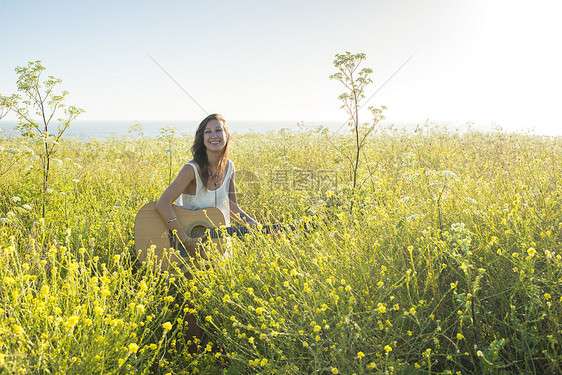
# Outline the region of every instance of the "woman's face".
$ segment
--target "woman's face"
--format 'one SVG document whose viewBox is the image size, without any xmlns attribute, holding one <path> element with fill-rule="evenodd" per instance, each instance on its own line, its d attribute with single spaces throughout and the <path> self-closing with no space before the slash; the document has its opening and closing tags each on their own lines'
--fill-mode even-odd
<svg viewBox="0 0 562 375">
<path fill-rule="evenodd" d="M 208 151 L 221 151 L 225 147 L 226 143 L 226 133 L 223 124 L 219 120 L 213 119 L 207 123 L 204 132 L 204 145 Z"/>
</svg>

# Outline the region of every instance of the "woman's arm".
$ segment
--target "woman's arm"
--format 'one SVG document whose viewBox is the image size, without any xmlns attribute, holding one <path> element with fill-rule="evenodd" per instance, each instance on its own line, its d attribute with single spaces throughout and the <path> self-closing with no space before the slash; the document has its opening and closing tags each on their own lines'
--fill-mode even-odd
<svg viewBox="0 0 562 375">
<path fill-rule="evenodd" d="M 195 172 L 192 166 L 185 164 L 172 183 L 167 187 L 158 200 L 155 207 L 161 218 L 168 226 L 170 230 L 176 230 L 178 236 L 185 246 L 187 246 L 193 250 L 197 242 L 197 239 L 192 239 L 184 232 L 180 222 L 177 219 L 176 214 L 172 207 L 173 202 L 184 192 L 186 188 L 195 178 Z"/>
<path fill-rule="evenodd" d="M 229 190 L 229 198 L 230 210 L 231 214 L 230 215 L 232 219 L 241 224 L 248 224 L 251 226 L 256 226 L 260 224 L 247 214 L 238 206 L 235 182 L 234 177 L 234 173 L 230 179 Z"/>
</svg>

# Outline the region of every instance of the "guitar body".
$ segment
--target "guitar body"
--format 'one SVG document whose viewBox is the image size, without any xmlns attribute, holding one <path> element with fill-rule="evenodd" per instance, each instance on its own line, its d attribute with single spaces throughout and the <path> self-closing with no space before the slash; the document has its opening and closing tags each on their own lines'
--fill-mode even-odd
<svg viewBox="0 0 562 375">
<path fill-rule="evenodd" d="M 155 267 L 159 266 L 162 271 L 169 270 L 172 262 L 175 262 L 181 269 L 182 257 L 190 257 L 184 252 L 181 256 L 179 250 L 173 250 L 176 245 L 168 227 L 164 222 L 155 208 L 156 202 L 151 202 L 146 204 L 140 209 L 135 218 L 134 233 L 135 247 L 138 258 L 141 262 L 147 261 L 148 250 L 154 245 L 154 254 L 156 259 L 153 259 Z M 183 229 L 191 237 L 198 237 L 204 235 L 207 229 L 212 229 L 226 225 L 223 213 L 217 208 L 209 208 L 201 210 L 190 210 L 174 205 L 172 206 Z M 221 238 L 215 238 L 211 240 L 220 246 Z"/>
</svg>

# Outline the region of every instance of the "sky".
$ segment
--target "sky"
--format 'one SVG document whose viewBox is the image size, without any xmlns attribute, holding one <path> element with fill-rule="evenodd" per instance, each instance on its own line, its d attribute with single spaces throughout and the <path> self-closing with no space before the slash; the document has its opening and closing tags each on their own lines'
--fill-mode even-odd
<svg viewBox="0 0 562 375">
<path fill-rule="evenodd" d="M 367 106 L 386 106 L 384 113 L 386 123 L 411 123 L 472 124 L 476 127 L 501 127 L 507 131 L 531 131 L 539 134 L 562 135 L 562 116 L 557 108 L 561 101 L 562 73 L 561 25 L 562 3 L 552 0 L 521 1 L 517 0 L 282 0 L 194 1 L 188 0 L 58 1 L 0 0 L 0 32 L 3 37 L 0 62 L 0 95 L 16 93 L 16 67 L 39 59 L 46 68 L 45 74 L 63 79 L 62 88 L 70 92 L 65 103 L 86 109 L 80 120 L 164 121 L 201 120 L 209 113 L 222 113 L 227 120 L 242 121 L 346 122 L 346 116 L 338 99 L 345 87 L 328 77 L 337 71 L 333 64 L 335 54 L 347 52 L 367 54 L 363 66 L 373 68 L 373 82 L 366 90 Z M 371 115 L 365 109 L 361 114 L 361 121 L 369 121 Z M 181 90 L 153 60 L 150 56 L 186 91 Z M 5 119 L 15 119 L 12 113 Z"/>
</svg>

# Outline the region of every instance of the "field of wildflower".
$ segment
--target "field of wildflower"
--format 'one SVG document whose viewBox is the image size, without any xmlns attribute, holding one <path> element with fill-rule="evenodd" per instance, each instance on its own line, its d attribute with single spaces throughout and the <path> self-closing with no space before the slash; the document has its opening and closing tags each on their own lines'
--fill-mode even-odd
<svg viewBox="0 0 562 375">
<path fill-rule="evenodd" d="M 126 135 L 100 140 L 62 139 L 52 164 L 44 219 L 42 215 L 41 149 L 32 139 L 0 135 L 0 373 L 15 374 L 441 374 L 562 374 L 562 139 L 504 132 L 453 131 L 428 123 L 413 133 L 389 128 L 372 133 L 362 151 L 357 188 L 352 192 L 349 136 L 307 129 L 233 135 L 231 157 L 238 170 L 239 205 L 263 224 L 289 223 L 296 229 L 273 236 L 257 233 L 231 241 L 232 255 L 226 258 L 212 252 L 208 264 L 192 269 L 188 277 L 161 272 L 136 260 L 133 235 L 135 214 L 145 203 L 156 200 L 183 164 L 190 159 L 191 135 L 150 139 L 137 129 Z M 192 316 L 204 332 L 200 340 L 185 335 Z"/>
</svg>

